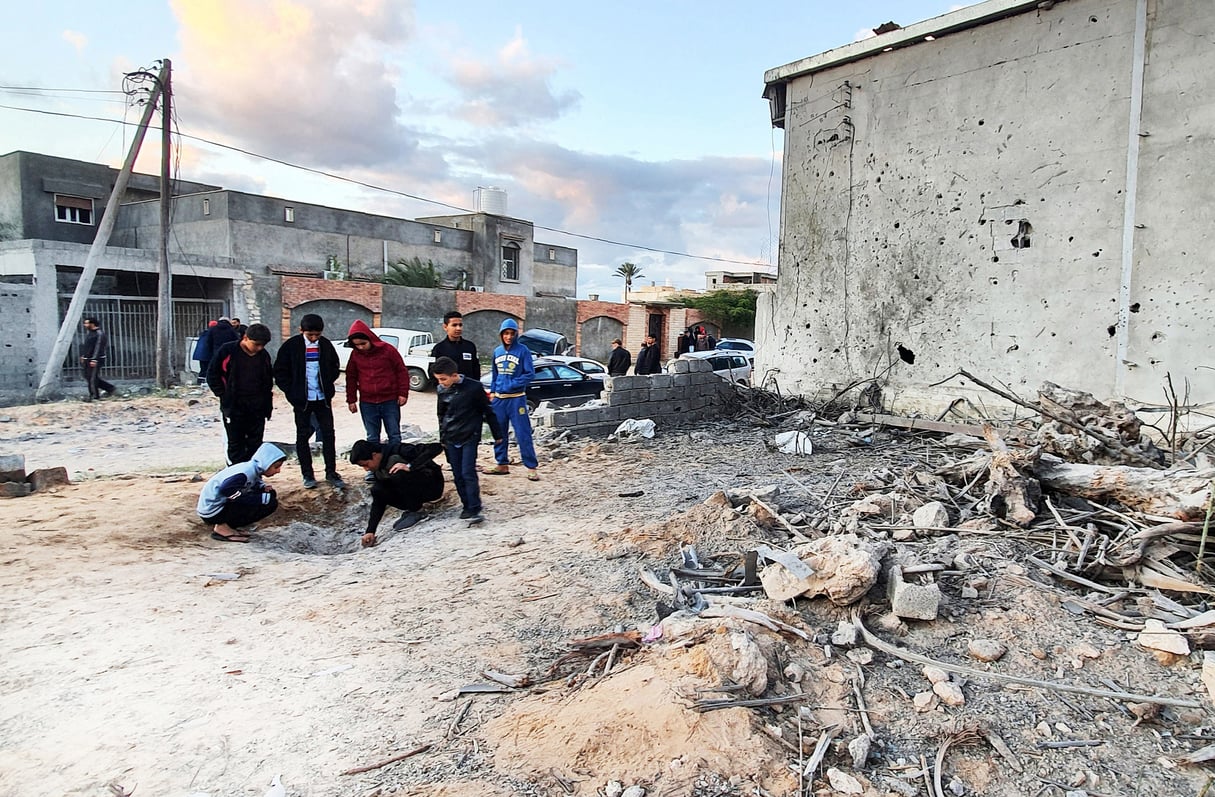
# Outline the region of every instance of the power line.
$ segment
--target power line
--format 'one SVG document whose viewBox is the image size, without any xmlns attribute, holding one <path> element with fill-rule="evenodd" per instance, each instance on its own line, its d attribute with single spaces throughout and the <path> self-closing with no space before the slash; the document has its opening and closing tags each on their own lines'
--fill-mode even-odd
<svg viewBox="0 0 1215 797">
<path fill-rule="evenodd" d="M 475 213 L 471 209 L 326 171 L 255 152 L 234 145 L 226 144 L 179 131 L 180 137 L 298 170 L 369 189 L 465 213 Z M 713 256 L 701 255 L 620 241 L 533 223 L 534 228 L 575 238 L 662 254 L 707 261 L 751 266 L 772 264 L 759 260 L 744 260 Z M 130 122 L 72 113 L 0 104 L 0 108 L 30 113 L 132 126 Z"/>
</svg>

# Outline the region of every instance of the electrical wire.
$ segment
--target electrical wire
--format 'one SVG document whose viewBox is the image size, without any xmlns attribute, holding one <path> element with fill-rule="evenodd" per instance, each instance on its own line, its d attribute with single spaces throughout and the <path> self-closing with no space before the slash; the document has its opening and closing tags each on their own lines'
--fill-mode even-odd
<svg viewBox="0 0 1215 797">
<path fill-rule="evenodd" d="M 475 213 L 471 209 L 312 167 L 302 165 L 233 145 L 223 143 L 195 135 L 178 132 L 179 139 L 187 139 L 261 160 L 376 191 L 389 194 L 464 213 Z M 575 238 L 644 251 L 706 261 L 752 266 L 771 266 L 771 262 L 760 260 L 748 260 L 696 254 L 616 240 L 533 223 L 534 228 Z M 137 126 L 131 122 L 67 112 L 28 108 L 0 103 L 0 109 L 91 121 L 97 121 L 128 126 Z"/>
</svg>

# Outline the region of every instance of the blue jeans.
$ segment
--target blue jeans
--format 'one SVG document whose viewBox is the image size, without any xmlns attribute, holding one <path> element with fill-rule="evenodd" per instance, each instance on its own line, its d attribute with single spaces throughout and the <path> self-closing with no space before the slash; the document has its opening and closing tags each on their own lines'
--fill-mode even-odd
<svg viewBox="0 0 1215 797">
<path fill-rule="evenodd" d="M 511 398 L 501 398 L 495 397 L 492 401 L 492 408 L 497 418 L 502 431 L 501 442 L 494 444 L 496 462 L 501 465 L 507 465 L 509 461 L 508 451 L 510 435 L 510 430 L 514 431 L 522 462 L 527 469 L 534 469 L 539 467 L 533 444 L 531 422 L 525 396 Z"/>
<path fill-rule="evenodd" d="M 449 444 L 444 445 L 447 460 L 452 471 L 454 484 L 464 509 L 477 514 L 483 509 L 479 489 L 479 479 L 476 468 L 478 440 L 472 440 L 460 446 Z"/>
<path fill-rule="evenodd" d="M 401 443 L 400 418 L 400 407 L 395 399 L 377 403 L 360 402 L 359 406 L 361 418 L 364 425 L 367 440 L 371 442 L 380 442 L 381 423 L 386 434 L 388 444 L 395 445 Z"/>
</svg>

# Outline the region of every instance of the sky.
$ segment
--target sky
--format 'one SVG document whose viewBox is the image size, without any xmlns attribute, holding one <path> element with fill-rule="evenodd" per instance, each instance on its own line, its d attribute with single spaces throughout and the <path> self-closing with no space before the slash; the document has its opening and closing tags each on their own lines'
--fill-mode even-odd
<svg viewBox="0 0 1215 797">
<path fill-rule="evenodd" d="M 783 132 L 772 128 L 763 90 L 764 71 L 870 36 L 872 28 L 890 20 L 905 26 L 971 4 L 954 0 L 758 0 L 748 3 L 715 0 L 444 2 L 437 0 L 133 0 L 110 4 L 69 0 L 53 3 L 0 0 L 6 19 L 19 20 L 0 52 L 0 153 L 23 150 L 120 166 L 141 112 L 121 93 L 124 72 L 158 69 L 158 59 L 171 59 L 178 145 L 174 160 L 180 178 L 293 200 L 407 218 L 472 210 L 479 185 L 506 190 L 509 216 L 534 222 L 536 240 L 579 249 L 578 295 L 619 301 L 624 284 L 613 272 L 625 261 L 639 265 L 643 276 L 634 283 L 704 289 L 706 270 L 776 270 Z M 152 134 L 142 148 L 136 170 L 158 174 L 159 134 Z"/>
</svg>

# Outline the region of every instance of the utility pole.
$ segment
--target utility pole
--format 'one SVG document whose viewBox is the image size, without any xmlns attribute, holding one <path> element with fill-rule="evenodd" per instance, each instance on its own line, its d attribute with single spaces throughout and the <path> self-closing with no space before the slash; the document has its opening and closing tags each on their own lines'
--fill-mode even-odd
<svg viewBox="0 0 1215 797">
<path fill-rule="evenodd" d="M 167 388 L 176 383 L 173 367 L 172 346 L 173 337 L 172 276 L 168 258 L 168 244 L 172 195 L 170 173 L 172 148 L 171 131 L 172 106 L 171 75 L 171 61 L 165 58 L 158 82 L 160 91 L 162 134 L 161 138 L 160 203 L 160 230 L 156 365 L 155 371 L 158 388 Z"/>
<path fill-rule="evenodd" d="M 60 390 L 63 363 L 82 316 L 84 306 L 99 267 L 100 256 L 107 244 L 116 222 L 118 206 L 125 192 L 146 131 L 160 95 L 161 82 L 158 78 L 150 94 L 124 163 L 116 179 L 105 208 L 95 237 L 87 256 L 83 270 L 53 346 L 36 392 L 36 400 L 45 400 Z"/>
</svg>

